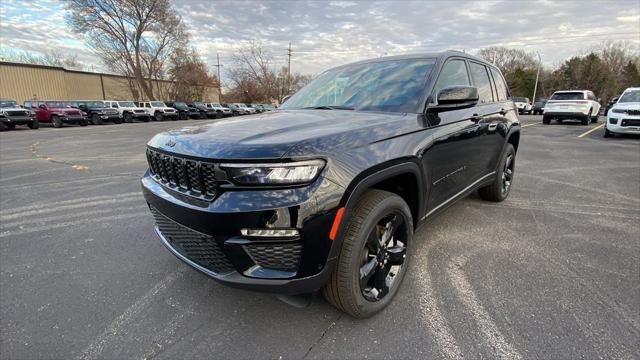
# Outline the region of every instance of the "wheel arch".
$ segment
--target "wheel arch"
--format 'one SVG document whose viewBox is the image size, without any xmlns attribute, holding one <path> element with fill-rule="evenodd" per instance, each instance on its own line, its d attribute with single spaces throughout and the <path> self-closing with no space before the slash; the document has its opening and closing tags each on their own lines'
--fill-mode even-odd
<svg viewBox="0 0 640 360">
<path fill-rule="evenodd" d="M 520 131 L 514 131 L 510 133 L 507 139 L 507 143 L 508 143 L 512 144 L 517 154 L 520 138 Z"/>
</svg>

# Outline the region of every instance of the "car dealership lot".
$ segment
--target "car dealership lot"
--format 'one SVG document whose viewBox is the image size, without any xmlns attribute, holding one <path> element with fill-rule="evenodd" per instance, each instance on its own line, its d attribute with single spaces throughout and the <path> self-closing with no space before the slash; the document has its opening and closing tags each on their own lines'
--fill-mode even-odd
<svg viewBox="0 0 640 360">
<path fill-rule="evenodd" d="M 417 230 L 409 273 L 396 299 L 383 313 L 366 320 L 355 320 L 338 312 L 319 297 L 307 308 L 293 308 L 272 296 L 227 288 L 186 267 L 165 249 L 152 231 L 152 220 L 140 192 L 139 179 L 146 167 L 145 142 L 162 129 L 222 120 L 204 120 L 78 127 L 63 129 L 17 130 L 0 134 L 0 358 L 181 358 L 185 357 L 258 358 L 455 358 L 504 357 L 515 358 L 640 357 L 640 311 L 640 138 L 603 138 L 602 122 L 588 126 L 573 123 L 542 125 L 540 116 L 521 116 L 523 127 L 513 191 L 505 202 L 492 204 L 471 196 Z"/>
</svg>

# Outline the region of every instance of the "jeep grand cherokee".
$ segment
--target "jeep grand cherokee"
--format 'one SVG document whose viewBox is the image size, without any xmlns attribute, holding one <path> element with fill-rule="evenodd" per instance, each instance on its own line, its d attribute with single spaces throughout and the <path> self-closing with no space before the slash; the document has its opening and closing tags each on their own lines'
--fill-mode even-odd
<svg viewBox="0 0 640 360">
<path fill-rule="evenodd" d="M 382 58 L 345 65 L 326 71 L 290 98 L 280 110 L 160 133 L 149 141 L 146 155 L 150 166 L 142 179 L 143 194 L 155 219 L 155 230 L 168 250 L 187 264 L 224 284 L 241 288 L 285 294 L 302 294 L 321 290 L 331 304 L 354 317 L 367 317 L 389 305 L 407 271 L 407 261 L 414 247 L 414 228 L 478 188 L 481 197 L 490 201 L 503 201 L 509 194 L 513 182 L 520 127 L 515 109 L 500 71 L 487 62 L 456 51 L 434 54 Z"/>
</svg>

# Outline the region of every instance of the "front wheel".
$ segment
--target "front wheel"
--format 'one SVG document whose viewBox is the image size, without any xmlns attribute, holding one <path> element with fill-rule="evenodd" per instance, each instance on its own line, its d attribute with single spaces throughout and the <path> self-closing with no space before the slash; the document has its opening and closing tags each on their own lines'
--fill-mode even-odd
<svg viewBox="0 0 640 360">
<path fill-rule="evenodd" d="M 158 121 L 163 121 L 164 119 L 164 117 L 162 113 L 160 112 L 156 112 L 154 115 L 155 120 Z"/>
<path fill-rule="evenodd" d="M 413 219 L 407 203 L 396 194 L 379 190 L 369 190 L 356 204 L 350 218 L 344 225 L 344 236 L 336 266 L 329 281 L 323 289 L 323 295 L 332 305 L 356 318 L 368 317 L 384 309 L 393 299 L 403 279 L 407 269 L 407 256 L 409 247 L 412 243 L 413 229 Z"/>
<path fill-rule="evenodd" d="M 503 152 L 494 180 L 491 184 L 479 189 L 479 194 L 482 199 L 495 202 L 500 202 L 506 199 L 510 192 L 514 178 L 515 166 L 515 159 L 516 153 L 512 144 L 507 143 Z"/>
<path fill-rule="evenodd" d="M 606 138 L 613 137 L 613 133 L 611 132 L 605 127 L 604 136 Z"/>
<path fill-rule="evenodd" d="M 32 122 L 28 123 L 28 127 L 31 129 L 39 129 L 39 121 L 37 120 L 33 120 Z"/>
<path fill-rule="evenodd" d="M 99 115 L 95 114 L 93 114 L 91 118 L 91 123 L 94 125 L 101 125 L 103 124 L 102 120 Z"/>
<path fill-rule="evenodd" d="M 543 116 L 542 123 L 545 124 L 550 124 L 551 118 L 547 116 Z"/>
<path fill-rule="evenodd" d="M 60 128 L 64 125 L 63 124 L 59 117 L 55 115 L 54 114 L 51 118 L 51 121 L 54 127 L 56 128 Z"/>
<path fill-rule="evenodd" d="M 127 113 L 123 114 L 123 119 L 125 123 L 132 123 L 133 121 L 133 117 L 131 113 Z"/>
</svg>

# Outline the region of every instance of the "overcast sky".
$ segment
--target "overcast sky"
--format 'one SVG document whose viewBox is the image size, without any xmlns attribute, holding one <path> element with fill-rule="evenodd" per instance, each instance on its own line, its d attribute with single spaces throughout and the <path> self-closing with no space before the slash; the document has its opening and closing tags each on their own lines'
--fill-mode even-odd
<svg viewBox="0 0 640 360">
<path fill-rule="evenodd" d="M 544 65 L 551 67 L 574 55 L 580 54 L 606 40 L 628 40 L 640 49 L 640 0 L 598 1 L 556 1 L 550 0 L 528 1 L 431 1 L 427 2 L 389 1 L 385 2 L 357 1 L 220 1 L 176 1 L 174 6 L 188 25 L 194 45 L 213 70 L 217 53 L 220 53 L 222 63 L 228 68 L 233 50 L 252 40 L 261 41 L 273 55 L 278 65 L 286 65 L 286 49 L 290 41 L 293 49 L 292 72 L 315 73 L 333 66 L 357 60 L 388 55 L 456 49 L 474 53 L 480 48 L 493 45 L 500 45 L 541 52 Z M 38 52 L 49 49 L 61 49 L 77 55 L 84 64 L 93 64 L 96 70 L 102 70 L 100 63 L 85 47 L 82 38 L 71 33 L 64 20 L 64 11 L 61 2 L 54 0 L 31 1 L 0 0 L 0 41 L 3 48 Z"/>
</svg>

